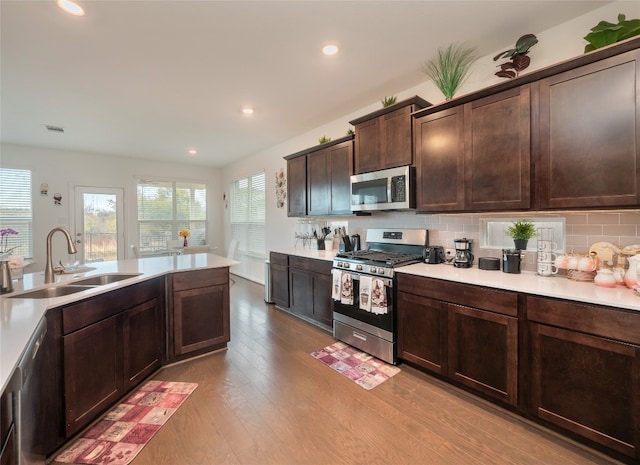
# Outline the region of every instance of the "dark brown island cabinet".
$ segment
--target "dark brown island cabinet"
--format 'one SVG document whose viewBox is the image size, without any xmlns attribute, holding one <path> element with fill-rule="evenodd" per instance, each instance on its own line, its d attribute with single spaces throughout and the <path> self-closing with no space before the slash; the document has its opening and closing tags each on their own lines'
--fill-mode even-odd
<svg viewBox="0 0 640 465">
<path fill-rule="evenodd" d="M 8 390 L 0 396 L 0 465 L 16 465 L 16 435 L 14 418 L 13 413 L 13 393 Z"/>
<path fill-rule="evenodd" d="M 170 341 L 169 353 L 171 361 L 181 360 L 199 354 L 226 347 L 226 343 L 230 340 L 229 289 L 229 275 L 228 268 L 221 268 L 175 273 L 169 276 L 169 306 L 172 310 L 169 314 L 169 330 L 173 336 Z"/>
<path fill-rule="evenodd" d="M 270 252 L 270 262 L 272 298 L 278 307 L 325 330 L 331 331 L 333 322 L 332 313 L 331 291 L 332 283 L 331 273 L 332 261 L 313 259 L 299 256 Z M 286 284 L 282 281 L 286 278 Z"/>
<path fill-rule="evenodd" d="M 399 273 L 397 278 L 398 358 L 452 383 L 500 403 L 522 415 L 589 445 L 625 462 L 638 463 L 640 456 L 640 312 L 523 294 Z"/>
<path fill-rule="evenodd" d="M 353 172 L 353 136 L 347 136 L 338 140 L 316 146 L 285 157 L 287 161 L 288 185 L 288 217 L 341 215 L 351 215 L 350 194 L 350 176 Z"/>
<path fill-rule="evenodd" d="M 355 128 L 354 174 L 359 174 L 387 168 L 390 168 L 413 164 L 413 130 L 411 113 L 427 107 L 432 104 L 417 96 L 408 99 L 371 113 L 350 122 Z"/>
<path fill-rule="evenodd" d="M 92 421 L 101 413 L 116 402 L 129 390 L 160 367 L 162 358 L 162 340 L 164 297 L 164 278 L 158 278 L 149 281 L 119 289 L 62 308 L 62 350 L 64 373 L 64 393 L 66 436 L 70 437 Z"/>
<path fill-rule="evenodd" d="M 230 337 L 229 316 L 229 268 L 223 267 L 174 273 L 133 284 L 47 311 L 47 334 L 40 348 L 39 366 L 34 367 L 42 384 L 36 401 L 41 420 L 38 424 L 39 453 L 48 456 L 121 399 L 125 394 L 151 375 L 165 364 L 226 347 Z M 7 408 L 9 394 L 4 392 L 0 406 L 0 430 L 3 448 L 2 465 L 11 463 L 11 450 L 13 436 L 11 410 Z"/>
</svg>

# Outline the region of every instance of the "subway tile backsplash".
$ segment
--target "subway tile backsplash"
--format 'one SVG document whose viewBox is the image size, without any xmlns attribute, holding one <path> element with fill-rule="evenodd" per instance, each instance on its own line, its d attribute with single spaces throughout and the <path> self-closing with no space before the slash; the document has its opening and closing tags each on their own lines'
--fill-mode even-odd
<svg viewBox="0 0 640 465">
<path fill-rule="evenodd" d="M 546 212 L 449 214 L 439 214 L 429 215 L 406 212 L 376 212 L 368 217 L 348 218 L 348 230 L 350 234 L 358 233 L 365 237 L 367 228 L 391 228 L 395 227 L 429 229 L 431 245 L 442 245 L 446 248 L 453 248 L 453 240 L 464 237 L 474 239 L 474 253 L 477 266 L 477 257 L 484 256 L 500 257 L 500 250 L 478 249 L 476 244 L 479 244 L 479 218 L 524 218 L 528 219 L 556 217 L 566 218 L 566 251 L 571 252 L 587 252 L 591 244 L 598 242 L 609 242 L 622 246 L 640 243 L 640 210 L 617 210 L 611 211 Z M 535 271 L 536 252 L 527 252 L 522 268 L 529 271 Z"/>
</svg>

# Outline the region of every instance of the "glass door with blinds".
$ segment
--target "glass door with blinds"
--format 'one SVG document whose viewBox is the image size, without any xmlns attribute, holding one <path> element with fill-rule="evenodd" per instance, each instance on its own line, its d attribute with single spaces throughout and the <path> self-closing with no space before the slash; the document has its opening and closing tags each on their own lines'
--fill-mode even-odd
<svg viewBox="0 0 640 465">
<path fill-rule="evenodd" d="M 239 179 L 233 182 L 230 189 L 231 211 L 231 238 L 238 241 L 238 253 L 259 258 L 266 258 L 265 233 L 265 174 L 263 172 L 248 177 Z"/>
</svg>

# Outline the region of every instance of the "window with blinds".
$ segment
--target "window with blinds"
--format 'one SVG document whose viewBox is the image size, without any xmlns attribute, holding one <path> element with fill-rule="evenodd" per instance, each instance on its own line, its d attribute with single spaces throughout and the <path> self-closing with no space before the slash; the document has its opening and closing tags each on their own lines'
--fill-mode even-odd
<svg viewBox="0 0 640 465">
<path fill-rule="evenodd" d="M 138 246 L 141 254 L 149 254 L 167 249 L 167 241 L 180 239 L 178 232 L 186 228 L 190 233 L 188 240 L 189 245 L 202 245 L 206 244 L 207 232 L 206 183 L 164 180 L 148 180 L 140 179 L 137 183 L 137 205 L 139 229 L 139 242 Z"/>
<path fill-rule="evenodd" d="M 260 173 L 252 176 L 237 180 L 231 184 L 230 194 L 231 216 L 231 234 L 233 239 L 237 239 L 239 244 L 238 249 L 239 253 L 260 258 L 266 258 L 265 233 L 265 173 Z"/>
<path fill-rule="evenodd" d="M 33 223 L 31 171 L 29 170 L 0 168 L 0 229 L 10 228 L 18 232 L 17 236 L 13 234 L 5 235 L 7 243 L 3 240 L 0 246 L 0 253 L 5 248 L 16 248 L 10 253 L 27 258 L 33 258 Z"/>
</svg>

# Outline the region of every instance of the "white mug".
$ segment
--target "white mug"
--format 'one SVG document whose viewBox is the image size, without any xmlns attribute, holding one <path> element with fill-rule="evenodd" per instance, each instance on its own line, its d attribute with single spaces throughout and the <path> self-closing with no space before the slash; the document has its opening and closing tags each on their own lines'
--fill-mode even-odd
<svg viewBox="0 0 640 465">
<path fill-rule="evenodd" d="M 537 273 L 542 276 L 551 276 L 557 274 L 558 270 L 556 266 L 551 263 L 538 263 L 537 266 Z"/>
<path fill-rule="evenodd" d="M 542 252 L 538 252 L 538 263 L 554 263 L 556 260 L 557 256 L 555 253 L 551 252 L 544 251 Z"/>
<path fill-rule="evenodd" d="M 554 251 L 557 249 L 557 245 L 555 242 L 542 240 L 543 241 L 539 241 L 539 250 L 549 252 Z"/>
</svg>

